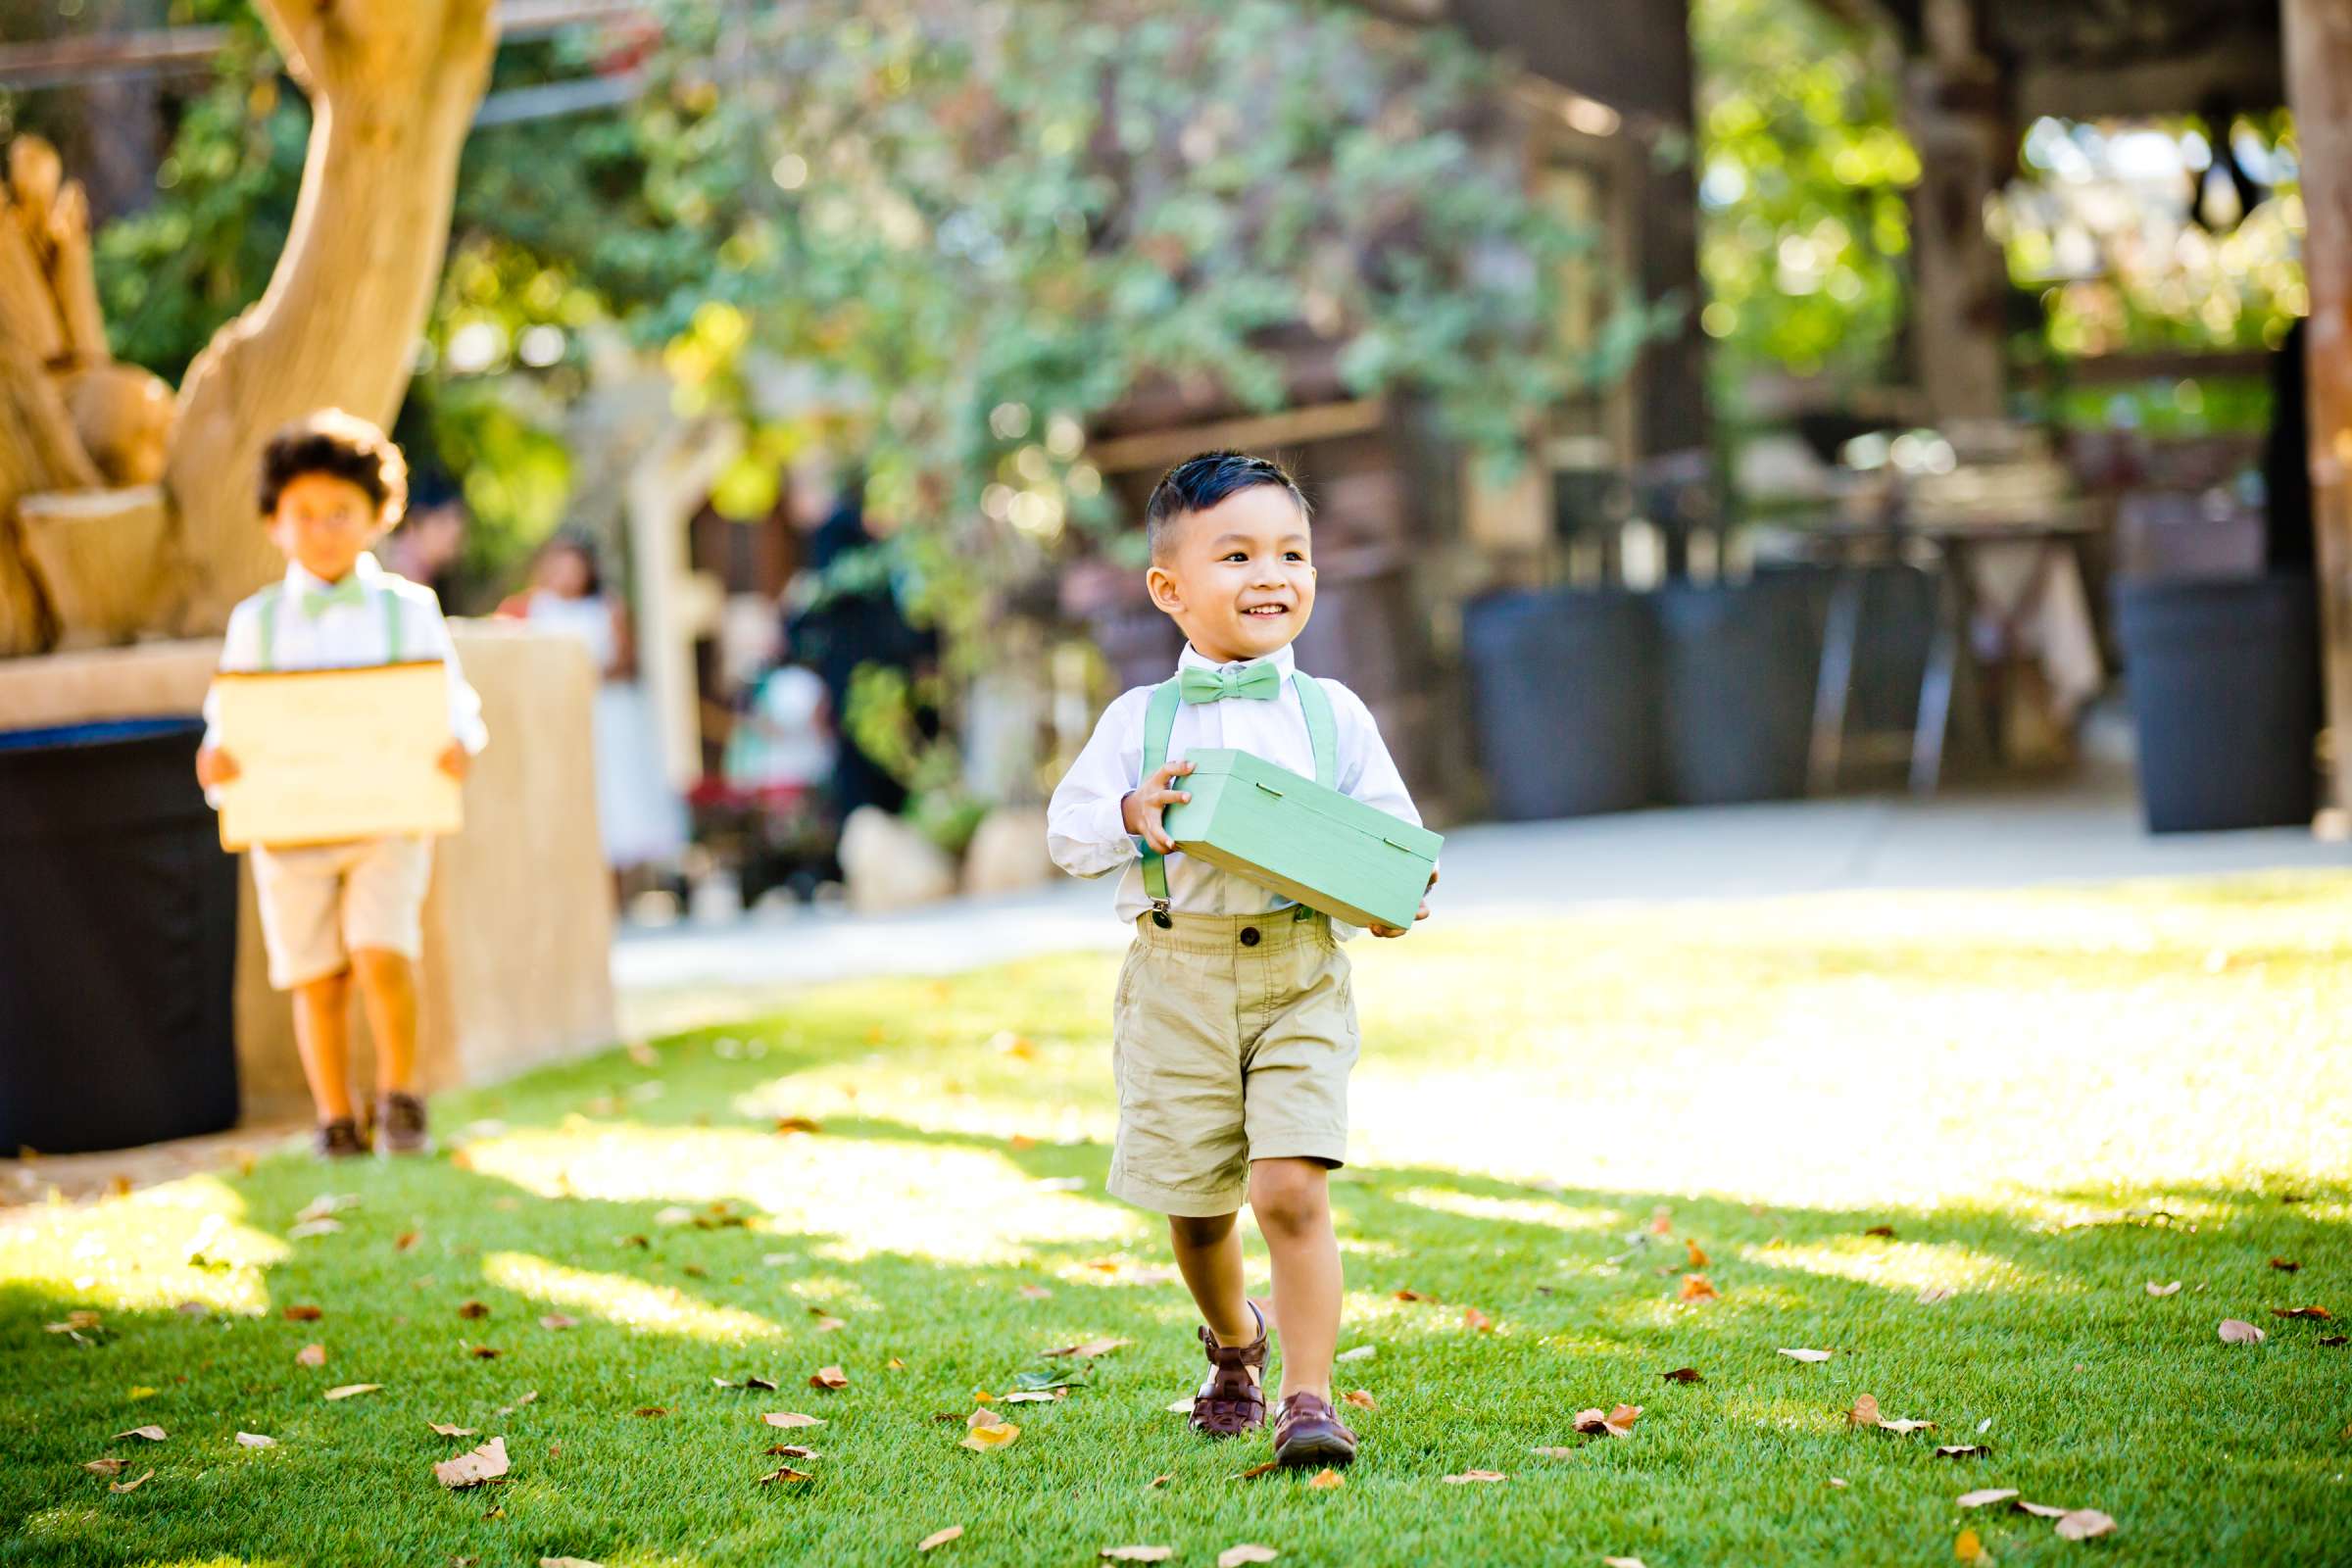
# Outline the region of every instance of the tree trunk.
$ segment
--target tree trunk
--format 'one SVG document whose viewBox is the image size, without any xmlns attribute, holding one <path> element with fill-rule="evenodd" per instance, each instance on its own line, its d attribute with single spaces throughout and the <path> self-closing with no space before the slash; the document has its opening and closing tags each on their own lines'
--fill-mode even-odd
<svg viewBox="0 0 2352 1568">
<path fill-rule="evenodd" d="M 322 406 L 336 406 L 388 426 L 410 379 L 416 336 L 428 311 L 444 254 L 459 153 L 487 77 L 494 42 L 490 0 L 411 0 L 399 5 L 352 6 L 336 0 L 259 0 L 293 75 L 311 97 L 315 118 L 301 192 L 285 249 L 263 299 L 220 331 L 192 365 L 180 390 L 178 422 L 165 483 L 176 512 L 180 549 L 194 579 L 180 630 L 189 634 L 219 631 L 236 602 L 283 570 L 255 516 L 252 488 L 259 451 L 280 424 Z"/>
<path fill-rule="evenodd" d="M 2283 18 L 2288 95 L 2301 147 L 2302 195 L 2307 217 L 2304 263 L 2311 300 L 2304 346 L 2307 366 L 2311 500 L 2323 631 L 2328 722 L 2333 735 L 2331 804 L 2352 808 L 2352 766 L 2345 751 L 2352 742 L 2352 10 L 2337 0 L 2285 0 Z"/>
</svg>

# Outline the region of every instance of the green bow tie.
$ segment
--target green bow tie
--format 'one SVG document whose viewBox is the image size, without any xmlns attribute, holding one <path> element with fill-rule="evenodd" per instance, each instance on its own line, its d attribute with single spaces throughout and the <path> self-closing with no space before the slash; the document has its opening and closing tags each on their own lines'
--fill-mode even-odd
<svg viewBox="0 0 2352 1568">
<path fill-rule="evenodd" d="M 1236 697 L 1271 701 L 1279 696 L 1283 682 L 1282 672 L 1269 661 L 1259 661 L 1235 667 L 1210 669 L 1188 665 L 1180 671 L 1179 688 L 1183 701 L 1188 704 L 1206 704 Z"/>
<path fill-rule="evenodd" d="M 344 605 L 359 607 L 365 605 L 365 590 L 356 571 L 348 574 L 339 582 L 327 588 L 306 590 L 302 596 L 302 606 L 307 615 L 315 618 L 333 606 Z"/>
</svg>

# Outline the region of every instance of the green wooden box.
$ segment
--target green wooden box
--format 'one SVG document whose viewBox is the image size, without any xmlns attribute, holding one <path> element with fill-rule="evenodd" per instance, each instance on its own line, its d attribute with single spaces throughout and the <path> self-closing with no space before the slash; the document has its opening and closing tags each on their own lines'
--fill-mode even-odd
<svg viewBox="0 0 2352 1568">
<path fill-rule="evenodd" d="M 1187 753 L 1194 769 L 1175 785 L 1194 797 L 1165 810 L 1162 824 L 1182 852 L 1265 885 L 1300 903 L 1350 924 L 1410 928 L 1442 847 L 1442 835 L 1395 816 L 1246 752 L 1213 747 Z"/>
</svg>

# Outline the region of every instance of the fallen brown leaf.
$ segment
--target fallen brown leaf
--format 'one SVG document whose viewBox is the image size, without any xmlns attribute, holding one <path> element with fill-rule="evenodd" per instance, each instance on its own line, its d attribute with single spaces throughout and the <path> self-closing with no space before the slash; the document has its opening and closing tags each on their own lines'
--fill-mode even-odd
<svg viewBox="0 0 2352 1568">
<path fill-rule="evenodd" d="M 804 1115 L 787 1115 L 776 1119 L 774 1130 L 780 1134 L 815 1134 L 821 1132 L 821 1125 L 816 1121 Z"/>
<path fill-rule="evenodd" d="M 254 1448 L 267 1448 L 278 1446 L 275 1439 L 265 1435 L 240 1431 L 234 1434 L 234 1442 L 239 1446 Z"/>
<path fill-rule="evenodd" d="M 1829 1360 L 1834 1352 L 1822 1349 L 1798 1348 L 1779 1348 L 1776 1353 L 1802 1362 L 1814 1363 Z"/>
<path fill-rule="evenodd" d="M 1346 1479 L 1339 1471 L 1327 1467 L 1314 1475 L 1307 1483 L 1308 1488 L 1315 1490 L 1335 1490 L 1345 1487 Z"/>
<path fill-rule="evenodd" d="M 838 1390 L 849 1386 L 849 1378 L 839 1365 L 828 1365 L 817 1370 L 808 1380 L 810 1387 L 828 1390 Z"/>
<path fill-rule="evenodd" d="M 1237 1474 L 1233 1479 L 1238 1480 L 1251 1480 L 1273 1472 L 1279 1467 L 1276 1461 L 1268 1460 Z"/>
<path fill-rule="evenodd" d="M 1633 1426 L 1641 1414 L 1642 1407 L 1620 1403 L 1606 1414 L 1595 1408 L 1580 1411 L 1575 1418 L 1574 1429 L 1582 1435 L 1630 1436 Z"/>
<path fill-rule="evenodd" d="M 152 1478 L 156 1473 L 153 1469 L 149 1469 L 133 1480 L 126 1482 L 114 1482 L 109 1484 L 109 1492 L 118 1494 L 127 1493 L 136 1489 Z"/>
<path fill-rule="evenodd" d="M 551 1331 L 563 1331 L 576 1327 L 578 1320 L 568 1315 L 561 1313 L 551 1313 L 539 1316 L 538 1323 L 543 1329 Z"/>
<path fill-rule="evenodd" d="M 493 1437 L 485 1444 L 466 1453 L 433 1465 L 433 1474 L 440 1483 L 451 1490 L 464 1490 L 508 1475 L 510 1467 L 503 1437 Z"/>
<path fill-rule="evenodd" d="M 162 1442 L 167 1440 L 167 1432 L 162 1426 L 150 1424 L 115 1434 L 111 1441 L 120 1441 L 126 1438 L 135 1437 L 152 1442 Z"/>
<path fill-rule="evenodd" d="M 322 1309 L 315 1304 L 289 1304 L 283 1309 L 282 1316 L 288 1321 L 317 1321 L 322 1316 Z"/>
<path fill-rule="evenodd" d="M 1708 1267 L 1710 1263 L 1709 1256 L 1694 1240 L 1686 1238 L 1688 1265 L 1692 1270 L 1702 1270 Z"/>
<path fill-rule="evenodd" d="M 777 1444 L 769 1446 L 764 1451 L 766 1455 L 799 1458 L 814 1458 L 819 1456 L 818 1451 L 802 1446 Z"/>
<path fill-rule="evenodd" d="M 657 1406 L 637 1407 L 633 1412 L 635 1416 L 643 1418 L 663 1418 L 669 1413 L 668 1407 Z"/>
<path fill-rule="evenodd" d="M 2251 1323 L 2236 1319 L 2225 1319 L 2219 1325 L 2218 1334 L 2221 1341 L 2227 1344 L 2262 1344 L 2267 1338 L 2265 1332 Z"/>
<path fill-rule="evenodd" d="M 405 1252 L 413 1249 L 419 1240 L 419 1232 L 414 1229 L 401 1232 L 394 1240 L 394 1246 L 396 1250 Z"/>
<path fill-rule="evenodd" d="M 427 1426 L 435 1433 L 445 1437 L 460 1437 L 477 1435 L 477 1429 L 430 1421 Z"/>
<path fill-rule="evenodd" d="M 1018 1439 L 1021 1428 L 1014 1424 L 998 1420 L 993 1424 L 970 1427 L 959 1446 L 979 1451 L 989 1451 L 1009 1446 Z M 985 1414 L 993 1416 L 993 1412 L 979 1411 L 976 1415 Z"/>
<path fill-rule="evenodd" d="M 1954 1556 L 1961 1563 L 1974 1565 L 1978 1568 L 1989 1568 L 1995 1560 L 1984 1546 L 1978 1533 L 1973 1529 L 1963 1529 L 1955 1540 Z"/>
<path fill-rule="evenodd" d="M 2019 1497 L 2019 1493 L 2014 1489 L 1982 1489 L 1964 1494 L 1955 1499 L 1955 1505 L 1962 1508 L 1975 1508 Z"/>
<path fill-rule="evenodd" d="M 2285 1272 L 2294 1272 L 2299 1270 L 2302 1265 L 2297 1261 L 2278 1256 L 2275 1256 L 2269 1259 L 2270 1266 L 2275 1269 Z"/>
<path fill-rule="evenodd" d="M 925 1537 L 917 1545 L 918 1552 L 928 1552 L 939 1546 L 960 1538 L 964 1532 L 964 1527 L 958 1524 L 945 1527 Z"/>
<path fill-rule="evenodd" d="M 1115 1349 L 1133 1344 L 1131 1340 L 1120 1338 L 1106 1338 L 1087 1342 L 1077 1345 L 1050 1349 L 1040 1352 L 1046 1356 L 1070 1356 L 1091 1358 L 1106 1354 Z"/>
<path fill-rule="evenodd" d="M 1443 1478 L 1446 1484 L 1461 1484 L 1500 1482 L 1507 1479 L 1505 1473 L 1486 1470 L 1471 1470 L 1457 1475 L 1448 1475 Z"/>
<path fill-rule="evenodd" d="M 1875 1426 L 1880 1422 L 1880 1408 L 1874 1396 L 1862 1394 L 1857 1398 L 1853 1406 L 1846 1414 L 1850 1425 Z"/>
<path fill-rule="evenodd" d="M 2117 1523 L 2108 1515 L 2093 1509 L 2079 1509 L 2065 1513 L 2055 1521 L 2054 1530 L 2059 1537 L 2071 1541 L 2088 1540 L 2113 1533 Z"/>
<path fill-rule="evenodd" d="M 717 1388 L 735 1390 L 760 1390 L 774 1393 L 780 1386 L 777 1382 L 763 1377 L 753 1375 L 740 1380 L 729 1380 L 713 1376 L 712 1381 Z"/>
<path fill-rule="evenodd" d="M 767 1412 L 762 1414 L 761 1419 L 765 1424 L 782 1428 L 809 1427 L 826 1424 L 823 1419 L 796 1412 Z"/>
<path fill-rule="evenodd" d="M 904 1370 L 906 1364 L 901 1359 L 894 1356 L 884 1363 L 887 1370 Z"/>
<path fill-rule="evenodd" d="M 1366 1391 L 1359 1389 L 1346 1393 L 1342 1397 L 1344 1402 L 1368 1410 L 1377 1410 L 1378 1406 L 1373 1396 Z"/>
<path fill-rule="evenodd" d="M 2150 1298 L 2163 1298 L 2178 1294 L 2181 1288 L 2181 1281 L 2175 1280 L 2161 1285 L 2153 1281 L 2146 1282 L 2144 1289 Z"/>
<path fill-rule="evenodd" d="M 1652 1234 L 1661 1235 L 1671 1234 L 1672 1226 L 1671 1209 L 1666 1205 L 1661 1204 L 1654 1207 L 1648 1228 Z"/>
<path fill-rule="evenodd" d="M 1464 1324 L 1470 1329 L 1477 1332 L 1491 1332 L 1494 1325 L 1490 1317 L 1475 1306 L 1464 1306 L 1462 1315 Z"/>
<path fill-rule="evenodd" d="M 1938 1446 L 1935 1450 L 1936 1456 L 1955 1458 L 1974 1456 L 1984 1451 L 1984 1446 L 1970 1444 Z"/>
<path fill-rule="evenodd" d="M 502 1353 L 500 1349 L 486 1345 L 477 1345 L 471 1348 L 470 1353 L 473 1358 L 484 1359 L 495 1359 Z"/>
<path fill-rule="evenodd" d="M 104 1476 L 118 1475 L 127 1467 L 127 1461 L 117 1457 L 108 1456 L 84 1462 L 82 1467 L 91 1473 Z"/>
<path fill-rule="evenodd" d="M 789 1466 L 781 1466 L 774 1471 L 758 1478 L 759 1484 L 763 1486 L 783 1483 L 787 1484 L 805 1482 L 812 1479 L 812 1474 L 795 1469 Z"/>
<path fill-rule="evenodd" d="M 485 1318 L 491 1313 L 487 1304 L 477 1299 L 468 1299 L 461 1304 L 456 1310 L 460 1319 L 474 1320 Z"/>
<path fill-rule="evenodd" d="M 1437 1303 L 1438 1299 L 1435 1296 L 1422 1293 L 1409 1289 L 1399 1289 L 1393 1293 L 1393 1298 L 1401 1302 L 1410 1302 Z"/>
<path fill-rule="evenodd" d="M 1663 1380 L 1683 1384 L 1694 1384 L 1703 1381 L 1702 1376 L 1694 1368 L 1686 1366 L 1670 1370 L 1660 1374 Z"/>
<path fill-rule="evenodd" d="M 326 1359 L 326 1353 L 322 1345 L 315 1343 L 303 1347 L 297 1353 L 296 1359 L 300 1364 L 315 1368 L 324 1366 Z"/>
<path fill-rule="evenodd" d="M 339 1400 L 378 1391 L 382 1386 L 369 1383 L 363 1383 L 336 1387 L 325 1392 L 323 1397 L 327 1400 Z"/>
<path fill-rule="evenodd" d="M 1147 1490 L 1155 1490 L 1163 1488 L 1173 1481 L 1174 1477 L 1173 1473 L 1164 1473 L 1153 1478 L 1147 1486 Z"/>
<path fill-rule="evenodd" d="M 1004 1419 L 992 1410 L 983 1408 L 973 1410 L 965 1420 L 966 1427 L 974 1429 L 1002 1425 Z"/>
<path fill-rule="evenodd" d="M 1275 1548 L 1255 1544 L 1239 1544 L 1221 1552 L 1216 1560 L 1217 1568 L 1244 1568 L 1244 1565 L 1273 1562 L 1279 1554 Z"/>
<path fill-rule="evenodd" d="M 2014 1511 L 2020 1511 L 2038 1517 L 2053 1519 L 2064 1517 L 2070 1510 L 2057 1506 L 2034 1502 L 2020 1498 L 2012 1504 Z"/>
<path fill-rule="evenodd" d="M 2352 1343 L 2352 1337 L 2341 1334 L 2334 1334 L 2320 1337 L 2316 1342 L 2319 1346 L 2333 1348 L 2345 1346 Z"/>
<path fill-rule="evenodd" d="M 1720 1299 L 1720 1293 L 1703 1274 L 1685 1274 L 1677 1298 L 1689 1302 Z"/>
<path fill-rule="evenodd" d="M 1888 1239 L 1893 1239 L 1896 1235 L 1894 1228 L 1888 1224 L 1878 1224 L 1866 1228 L 1863 1233 L 1865 1236 Z"/>
<path fill-rule="evenodd" d="M 2333 1315 L 2328 1308 L 2316 1305 L 2308 1305 L 2290 1308 L 2271 1308 L 2273 1316 L 2285 1319 L 2312 1319 L 2325 1320 L 2331 1319 Z"/>
<path fill-rule="evenodd" d="M 1166 1545 L 1145 1544 L 1133 1544 L 1100 1548 L 1098 1556 L 1102 1559 L 1148 1562 L 1165 1561 L 1174 1555 L 1174 1547 Z"/>
</svg>

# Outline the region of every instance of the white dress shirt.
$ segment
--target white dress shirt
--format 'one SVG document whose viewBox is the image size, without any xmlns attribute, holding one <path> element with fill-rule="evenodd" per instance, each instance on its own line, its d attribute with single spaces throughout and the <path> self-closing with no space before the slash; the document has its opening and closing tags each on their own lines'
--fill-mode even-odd
<svg viewBox="0 0 2352 1568">
<path fill-rule="evenodd" d="M 249 672 L 263 669 L 262 606 L 267 599 L 276 596 L 268 668 L 278 671 L 380 666 L 391 661 L 383 597 L 388 591 L 397 601 L 400 632 L 398 656 L 402 662 L 440 661 L 447 667 L 450 733 L 470 755 L 482 752 L 488 741 L 479 696 L 465 679 L 433 589 L 384 570 L 370 553 L 358 556 L 352 573 L 361 588 L 360 602 L 327 604 L 314 614 L 304 604 L 305 595 L 331 587 L 292 561 L 281 583 L 249 597 L 235 607 L 225 630 L 220 667 L 224 672 Z M 205 706 L 207 746 L 217 742 L 217 699 L 208 694 Z"/>
<path fill-rule="evenodd" d="M 1055 790 L 1049 808 L 1048 846 L 1054 863 L 1073 875 L 1092 878 L 1122 870 L 1114 902 L 1117 915 L 1129 924 L 1152 907 L 1141 875 L 1142 842 L 1125 831 L 1122 799 L 1139 786 L 1146 715 L 1153 687 L 1127 690 L 1104 710 L 1090 739 Z M 1278 697 L 1267 700 L 1235 697 L 1204 704 L 1179 703 L 1171 730 L 1166 760 L 1182 760 L 1192 749 L 1224 747 L 1243 751 L 1310 778 L 1315 776 L 1313 749 L 1297 692 L 1291 684 L 1295 658 L 1287 646 L 1266 659 L 1284 677 Z M 1364 702 L 1338 681 L 1317 677 L 1332 701 L 1338 790 L 1417 826 L 1421 820 Z M 1165 859 L 1171 906 L 1179 913 L 1260 914 L 1290 907 L 1295 902 L 1261 884 L 1177 852 Z M 1219 665 L 1186 645 L 1178 668 L 1232 669 L 1253 661 Z M 1334 920 L 1335 934 L 1345 939 L 1357 929 Z"/>
</svg>

